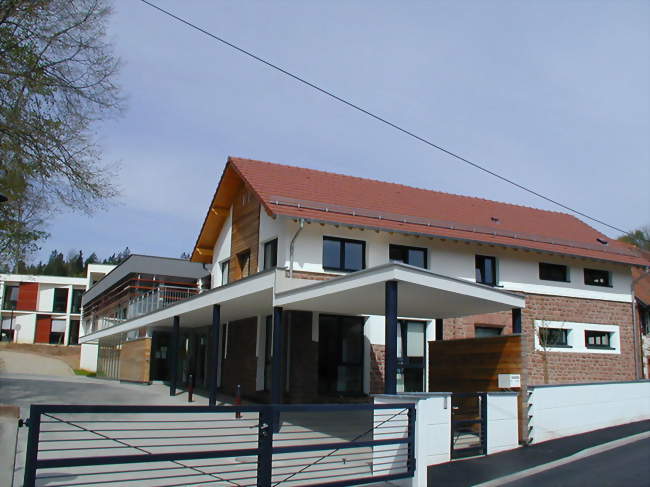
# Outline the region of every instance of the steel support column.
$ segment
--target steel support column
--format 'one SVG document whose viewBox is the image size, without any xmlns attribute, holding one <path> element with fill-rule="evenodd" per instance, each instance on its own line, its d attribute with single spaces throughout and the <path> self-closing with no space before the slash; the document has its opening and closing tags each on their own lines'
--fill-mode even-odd
<svg viewBox="0 0 650 487">
<path fill-rule="evenodd" d="M 175 396 L 177 387 L 178 377 L 178 362 L 180 342 L 180 320 L 179 316 L 174 316 L 173 321 L 171 347 L 170 382 L 170 396 Z"/>
<path fill-rule="evenodd" d="M 516 309 L 512 309 L 512 332 L 515 333 L 521 333 L 522 331 L 522 324 L 521 309 L 519 308 L 514 308 Z"/>
<path fill-rule="evenodd" d="M 397 378 L 397 331 L 398 327 L 397 314 L 398 290 L 397 285 L 397 281 L 386 281 L 385 286 L 385 376 L 384 380 L 385 386 L 384 394 L 396 394 Z"/>
<path fill-rule="evenodd" d="M 435 340 L 438 341 L 442 341 L 443 339 L 443 333 L 444 325 L 443 327 L 444 322 L 443 319 L 436 319 L 435 322 Z"/>
<path fill-rule="evenodd" d="M 209 367 L 210 373 L 209 378 L 210 382 L 209 387 L 209 406 L 216 406 L 217 385 L 219 374 L 219 364 L 218 360 L 220 345 L 220 305 L 214 304 L 212 312 L 212 323 L 210 331 L 210 354 L 209 352 L 210 362 Z"/>
<path fill-rule="evenodd" d="M 283 311 L 281 307 L 274 307 L 273 314 L 273 332 L 272 330 L 273 342 L 272 371 L 271 400 L 272 404 L 278 404 L 282 403 L 283 387 L 283 351 L 284 333 L 282 319 Z"/>
</svg>

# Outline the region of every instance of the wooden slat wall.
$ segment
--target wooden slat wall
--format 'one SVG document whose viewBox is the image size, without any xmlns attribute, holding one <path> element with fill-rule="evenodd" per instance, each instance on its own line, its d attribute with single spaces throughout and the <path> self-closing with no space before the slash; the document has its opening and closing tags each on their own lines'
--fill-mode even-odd
<svg viewBox="0 0 650 487">
<path fill-rule="evenodd" d="M 237 256 L 241 252 L 248 250 L 250 251 L 250 273 L 251 275 L 257 272 L 259 247 L 259 225 L 260 203 L 256 196 L 245 186 L 242 187 L 233 201 L 232 218 L 231 251 L 231 255 L 229 267 L 229 283 L 243 278 Z"/>
<path fill-rule="evenodd" d="M 517 335 L 429 342 L 429 390 L 443 392 L 486 392 L 499 391 L 498 384 L 498 374 L 521 374 L 522 365 L 521 344 L 521 337 Z"/>
<path fill-rule="evenodd" d="M 39 285 L 38 283 L 30 283 L 24 282 L 19 284 L 19 291 L 17 305 L 17 310 L 26 311 L 35 311 L 37 308 L 37 304 Z"/>
<path fill-rule="evenodd" d="M 124 381 L 147 383 L 151 381 L 150 380 L 151 338 L 143 338 L 135 340 L 128 341 L 123 344 L 120 354 L 119 369 L 119 380 Z"/>
<path fill-rule="evenodd" d="M 36 343 L 44 343 L 48 344 L 50 340 L 50 336 L 52 323 L 52 318 L 49 316 L 42 316 L 38 315 L 37 318 L 35 334 L 34 341 Z"/>
</svg>

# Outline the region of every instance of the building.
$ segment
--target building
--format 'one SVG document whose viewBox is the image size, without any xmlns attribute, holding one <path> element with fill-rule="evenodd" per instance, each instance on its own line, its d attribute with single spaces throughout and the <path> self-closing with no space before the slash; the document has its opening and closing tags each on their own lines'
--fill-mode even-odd
<svg viewBox="0 0 650 487">
<path fill-rule="evenodd" d="M 209 268 L 204 264 L 184 260 L 132 254 L 122 263 L 114 268 L 98 282 L 91 286 L 82 298 L 83 312 L 83 334 L 88 335 L 100 330 L 112 327 L 187 299 L 209 288 Z M 166 336 L 157 334 L 152 329 L 141 327 L 99 342 L 87 341 L 82 348 L 82 361 L 84 368 L 95 371 L 101 377 L 142 382 L 164 378 L 168 375 L 165 349 L 168 345 Z M 127 359 L 122 362 L 127 365 L 120 371 L 120 355 L 139 357 L 152 367 L 131 366 Z M 152 337 L 157 351 L 153 357 L 149 357 Z"/>
<path fill-rule="evenodd" d="M 65 345 L 78 345 L 81 311 L 81 296 L 86 291 L 87 278 L 35 275 L 0 274 L 0 301 L 2 305 L 2 341 L 12 341 L 18 343 L 39 343 Z"/>
<path fill-rule="evenodd" d="M 632 380 L 640 376 L 640 363 L 632 310 L 631 268 L 642 269 L 650 264 L 635 248 L 610 239 L 571 215 L 414 188 L 396 184 L 238 158 L 229 158 L 197 239 L 191 260 L 211 266 L 211 288 L 170 306 L 104 326 L 89 328 L 86 340 L 95 340 L 120 359 L 119 369 L 139 368 L 137 375 L 145 378 L 159 358 L 167 361 L 167 373 L 158 377 L 169 380 L 171 390 L 200 375 L 213 400 L 217 386 L 231 395 L 239 385 L 243 395 L 259 400 L 288 401 L 336 400 L 381 392 L 438 390 L 437 374 L 431 371 L 431 343 L 471 339 L 474 352 L 489 342 L 475 338 L 512 334 L 521 348 L 521 384 Z M 128 334 L 153 338 L 137 351 L 126 351 Z"/>
<path fill-rule="evenodd" d="M 641 340 L 640 344 L 641 350 L 641 358 L 643 373 L 643 377 L 647 379 L 650 378 L 650 273 L 644 271 L 640 269 L 633 269 L 632 275 L 633 279 L 636 310 L 636 317 L 641 333 Z"/>
</svg>

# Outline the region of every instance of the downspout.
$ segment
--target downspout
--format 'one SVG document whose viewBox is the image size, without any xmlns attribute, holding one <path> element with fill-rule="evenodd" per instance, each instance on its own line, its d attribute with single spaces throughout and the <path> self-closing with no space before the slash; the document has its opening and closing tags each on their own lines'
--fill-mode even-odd
<svg viewBox="0 0 650 487">
<path fill-rule="evenodd" d="M 640 363 L 640 356 L 642 355 L 640 339 L 641 331 L 637 323 L 637 307 L 635 291 L 635 286 L 637 282 L 646 277 L 650 276 L 649 267 L 645 267 L 642 274 L 631 282 L 631 291 L 632 301 L 631 306 L 632 310 L 633 328 L 634 359 L 635 371 L 635 380 L 641 380 L 643 373 L 643 367 Z"/>
<path fill-rule="evenodd" d="M 299 222 L 299 227 L 297 231 L 293 237 L 290 243 L 290 259 L 289 274 L 289 278 L 293 277 L 294 254 L 294 245 L 296 240 L 298 236 L 301 232 L 304 226 L 304 219 L 300 217 Z"/>
</svg>

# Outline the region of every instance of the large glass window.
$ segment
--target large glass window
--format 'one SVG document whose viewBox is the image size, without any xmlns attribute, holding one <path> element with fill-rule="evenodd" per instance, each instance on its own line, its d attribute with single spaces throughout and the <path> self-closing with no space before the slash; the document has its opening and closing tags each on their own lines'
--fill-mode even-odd
<svg viewBox="0 0 650 487">
<path fill-rule="evenodd" d="M 495 286 L 497 282 L 496 277 L 496 258 L 491 256 L 476 255 L 475 260 L 475 270 L 476 282 L 492 286 Z"/>
<path fill-rule="evenodd" d="M 584 283 L 587 285 L 600 286 L 607 287 L 611 287 L 611 276 L 610 272 L 605 270 L 590 269 L 584 268 Z"/>
<path fill-rule="evenodd" d="M 393 262 L 399 262 L 423 268 L 427 268 L 427 249 L 397 245 L 389 245 L 389 259 Z"/>
<path fill-rule="evenodd" d="M 247 250 L 242 252 L 237 255 L 240 271 L 241 278 L 249 277 L 250 273 L 250 252 L 251 251 Z"/>
<path fill-rule="evenodd" d="M 81 311 L 81 306 L 82 296 L 84 292 L 84 290 L 80 289 L 73 289 L 72 298 L 72 306 L 71 313 L 80 313 Z"/>
<path fill-rule="evenodd" d="M 538 329 L 540 345 L 543 347 L 569 347 L 568 340 L 568 330 L 559 328 L 547 328 L 543 327 Z"/>
<path fill-rule="evenodd" d="M 225 285 L 228 284 L 229 278 L 229 260 L 226 260 L 220 263 L 221 275 L 221 285 Z"/>
<path fill-rule="evenodd" d="M 425 332 L 425 323 L 417 321 L 399 321 L 399 328 L 397 350 L 397 392 L 423 392 L 425 389 L 424 377 L 425 379 L 425 349 L 426 345 Z"/>
<path fill-rule="evenodd" d="M 65 313 L 67 310 L 68 288 L 55 288 L 54 291 L 53 308 L 53 312 L 61 313 Z"/>
<path fill-rule="evenodd" d="M 365 242 L 361 241 L 337 238 L 329 237 L 323 237 L 323 267 L 326 269 L 352 272 L 360 270 L 365 268 Z"/>
<path fill-rule="evenodd" d="M 363 319 L 358 317 L 336 316 L 321 315 L 319 323 L 319 393 L 324 394 L 361 394 L 363 390 L 362 374 L 363 370 Z"/>
<path fill-rule="evenodd" d="M 542 280 L 558 281 L 563 282 L 569 282 L 568 275 L 568 269 L 566 265 L 562 265 L 546 263 L 539 263 L 539 279 Z"/>
<path fill-rule="evenodd" d="M 502 333 L 503 327 L 485 326 L 475 325 L 475 337 L 478 338 L 500 336 Z"/>
<path fill-rule="evenodd" d="M 68 342 L 69 345 L 78 345 L 80 321 L 78 320 L 71 320 L 70 323 Z"/>
<path fill-rule="evenodd" d="M 6 286 L 4 292 L 5 292 L 4 296 L 3 309 L 16 309 L 18 300 L 19 290 L 19 286 Z"/>
<path fill-rule="evenodd" d="M 264 251 L 263 270 L 271 269 L 277 266 L 277 250 L 278 240 L 274 239 L 264 244 Z"/>
</svg>

